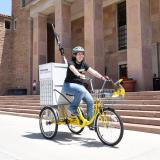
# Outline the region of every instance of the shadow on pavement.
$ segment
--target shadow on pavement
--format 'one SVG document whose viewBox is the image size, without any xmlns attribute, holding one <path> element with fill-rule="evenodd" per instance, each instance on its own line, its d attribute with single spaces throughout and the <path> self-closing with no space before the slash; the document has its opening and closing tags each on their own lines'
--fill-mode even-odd
<svg viewBox="0 0 160 160">
<path fill-rule="evenodd" d="M 86 147 L 110 147 L 105 145 L 101 142 L 100 141 L 93 138 L 87 138 L 89 137 L 85 138 L 83 135 L 83 138 L 80 134 L 78 135 L 68 132 L 65 132 L 59 131 L 56 136 L 52 139 L 49 140 L 48 141 L 54 142 L 59 144 L 62 145 L 72 145 L 76 144 Z M 22 136 L 30 139 L 34 139 L 47 140 L 42 135 L 41 133 L 37 133 L 27 132 L 25 133 L 27 134 Z M 113 148 L 119 148 L 117 147 L 111 147 Z"/>
</svg>

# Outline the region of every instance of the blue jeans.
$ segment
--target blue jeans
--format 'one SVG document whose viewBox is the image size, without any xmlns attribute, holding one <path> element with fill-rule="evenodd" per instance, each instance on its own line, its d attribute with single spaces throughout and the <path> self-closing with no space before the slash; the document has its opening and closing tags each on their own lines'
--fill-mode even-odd
<svg viewBox="0 0 160 160">
<path fill-rule="evenodd" d="M 94 104 L 93 99 L 91 95 L 86 88 L 82 85 L 74 83 L 64 83 L 63 90 L 66 93 L 74 96 L 74 100 L 71 103 L 70 107 L 70 111 L 73 113 L 77 113 L 77 109 L 82 99 L 85 103 L 86 101 L 87 107 L 87 117 L 89 121 L 92 117 L 94 111 L 93 107 L 94 109 Z"/>
</svg>

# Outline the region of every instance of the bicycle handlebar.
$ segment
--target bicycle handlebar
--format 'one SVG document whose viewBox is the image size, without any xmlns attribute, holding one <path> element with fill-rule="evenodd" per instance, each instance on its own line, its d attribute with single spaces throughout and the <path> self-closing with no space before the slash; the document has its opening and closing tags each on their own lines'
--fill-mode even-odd
<svg viewBox="0 0 160 160">
<path fill-rule="evenodd" d="M 105 86 L 106 82 L 111 82 L 113 86 L 117 87 L 116 86 L 122 87 L 122 85 L 120 84 L 123 80 L 124 79 L 119 79 L 119 80 L 115 82 L 111 79 L 106 80 L 108 79 L 106 79 L 103 83 L 101 88 L 100 91 L 104 91 L 103 90 Z M 92 92 L 94 92 L 93 83 L 92 82 L 92 78 L 88 77 L 85 77 L 84 81 L 85 80 L 90 81 L 91 91 Z"/>
<path fill-rule="evenodd" d="M 85 80 L 90 81 L 91 88 L 91 92 L 95 92 L 94 91 L 93 85 L 92 78 L 88 77 L 86 77 L 82 80 Z M 108 79 L 104 80 L 103 84 L 100 90 L 103 90 L 106 83 L 107 82 L 113 82 L 114 83 L 111 79 L 107 80 Z"/>
</svg>

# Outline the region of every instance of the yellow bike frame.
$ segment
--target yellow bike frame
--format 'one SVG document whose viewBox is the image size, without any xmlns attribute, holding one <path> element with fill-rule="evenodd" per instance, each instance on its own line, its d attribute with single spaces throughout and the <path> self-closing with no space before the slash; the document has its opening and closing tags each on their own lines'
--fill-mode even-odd
<svg viewBox="0 0 160 160">
<path fill-rule="evenodd" d="M 102 109 L 102 104 L 100 100 L 100 98 L 96 98 L 96 102 L 94 110 L 94 113 L 91 119 L 89 120 L 85 119 L 81 110 L 79 106 L 77 109 L 77 111 L 79 115 L 79 117 L 75 116 L 72 116 L 68 118 L 67 117 L 61 120 L 59 120 L 58 124 L 61 125 L 59 124 L 64 124 L 68 123 L 70 124 L 77 125 L 81 128 L 85 128 L 83 127 L 88 126 L 93 123 L 93 122 L 96 118 L 97 114 L 101 113 Z M 121 78 L 117 83 L 114 83 L 112 80 L 113 85 L 115 86 L 119 85 L 119 88 L 113 92 L 113 93 L 112 97 L 123 96 L 125 95 L 125 91 L 123 87 L 119 84 L 123 81 L 122 80 Z M 107 123 L 108 119 L 107 115 L 103 115 L 103 113 L 100 117 L 102 121 L 103 124 L 105 125 Z"/>
</svg>

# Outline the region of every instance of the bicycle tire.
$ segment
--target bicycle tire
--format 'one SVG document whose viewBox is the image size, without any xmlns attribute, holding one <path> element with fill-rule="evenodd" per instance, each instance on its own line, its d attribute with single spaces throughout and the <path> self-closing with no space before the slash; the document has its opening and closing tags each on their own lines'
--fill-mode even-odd
<svg viewBox="0 0 160 160">
<path fill-rule="evenodd" d="M 98 136 L 102 143 L 109 146 L 113 146 L 118 144 L 121 140 L 123 136 L 124 130 L 123 122 L 118 114 L 114 109 L 110 108 L 104 108 L 102 112 L 97 115 L 95 123 L 95 130 Z M 108 136 L 112 135 L 111 136 L 111 137 Z"/>
<path fill-rule="evenodd" d="M 44 138 L 45 137 L 47 139 L 51 139 L 55 137 L 57 133 L 58 129 L 58 118 L 56 112 L 53 108 L 46 106 L 48 107 L 44 107 L 41 111 L 39 115 L 39 122 L 40 130 Z M 53 124 L 53 128 L 52 126 Z M 45 131 L 46 130 L 48 131 Z"/>
</svg>

